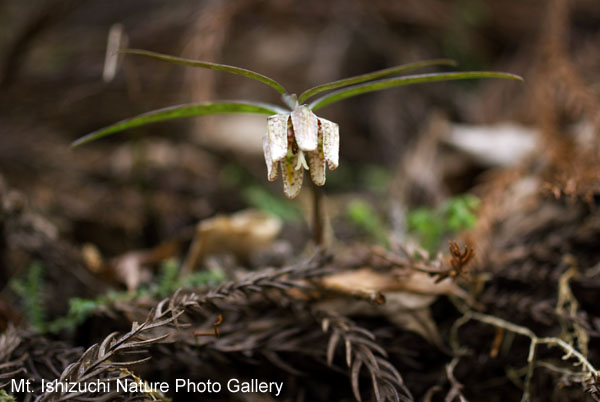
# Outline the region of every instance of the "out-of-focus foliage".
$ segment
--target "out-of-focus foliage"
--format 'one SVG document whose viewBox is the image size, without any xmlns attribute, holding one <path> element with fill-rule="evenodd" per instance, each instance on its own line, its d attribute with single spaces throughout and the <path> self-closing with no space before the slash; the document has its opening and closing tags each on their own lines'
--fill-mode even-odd
<svg viewBox="0 0 600 402">
<path fill-rule="evenodd" d="M 24 303 L 26 315 L 29 322 L 37 331 L 42 332 L 58 333 L 65 330 L 73 330 L 90 316 L 102 308 L 116 302 L 124 302 L 133 301 L 143 297 L 156 298 L 163 298 L 181 288 L 203 288 L 216 285 L 226 280 L 224 272 L 220 270 L 197 271 L 185 276 L 180 276 L 180 265 L 174 260 L 170 259 L 165 261 L 161 266 L 157 282 L 147 287 L 138 288 L 135 292 L 117 291 L 112 290 L 94 298 L 82 298 L 74 297 L 69 300 L 69 310 L 66 315 L 51 321 L 46 321 L 46 313 L 42 299 L 43 271 L 41 264 L 37 263 L 32 264 L 25 278 L 21 280 L 13 280 L 11 286 L 18 294 Z"/>
<path fill-rule="evenodd" d="M 435 252 L 439 247 L 444 236 L 450 235 L 462 230 L 473 228 L 477 221 L 476 211 L 480 203 L 478 198 L 470 194 L 467 194 L 459 196 L 453 197 L 436 208 L 418 208 L 412 211 L 408 215 L 408 227 L 409 231 L 415 234 L 424 248 L 431 252 Z"/>
<path fill-rule="evenodd" d="M 338 191 L 349 191 L 358 188 L 370 191 L 378 195 L 383 195 L 389 190 L 389 186 L 392 179 L 392 172 L 387 168 L 373 164 L 344 164 L 329 174 L 327 181 L 329 190 Z"/>
<path fill-rule="evenodd" d="M 11 288 L 19 295 L 23 303 L 26 316 L 32 327 L 38 331 L 43 332 L 46 324 L 45 319 L 46 316 L 44 307 L 43 294 L 43 267 L 39 262 L 35 262 L 30 265 L 24 278 L 20 279 L 13 279 L 10 284 Z"/>
<path fill-rule="evenodd" d="M 13 402 L 15 401 L 14 397 L 13 397 L 7 393 L 6 392 L 5 390 L 1 389 L 0 390 L 0 402 Z"/>
<path fill-rule="evenodd" d="M 242 168 L 234 164 L 229 164 L 222 169 L 220 179 L 228 187 L 238 189 L 241 193 L 243 200 L 250 206 L 281 219 L 286 222 L 299 222 L 302 218 L 302 214 L 298 208 L 293 203 L 287 202 L 284 198 L 273 193 L 251 176 Z"/>
<path fill-rule="evenodd" d="M 387 246 L 389 243 L 387 231 L 382 220 L 374 209 L 368 203 L 361 200 L 354 200 L 347 205 L 346 212 L 346 216 L 348 217 L 349 221 L 362 230 L 373 240 L 379 244 Z"/>
</svg>

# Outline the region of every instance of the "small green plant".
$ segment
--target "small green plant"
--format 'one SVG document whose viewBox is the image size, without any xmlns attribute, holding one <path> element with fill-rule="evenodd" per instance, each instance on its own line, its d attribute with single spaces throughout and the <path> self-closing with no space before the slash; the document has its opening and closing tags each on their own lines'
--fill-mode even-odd
<svg viewBox="0 0 600 402">
<path fill-rule="evenodd" d="M 146 292 L 154 296 L 164 297 L 174 292 L 180 288 L 200 288 L 213 286 L 222 283 L 227 279 L 224 272 L 220 270 L 200 270 L 184 276 L 180 276 L 181 268 L 175 259 L 168 259 L 161 266 L 158 284 L 154 287 L 149 288 Z"/>
<path fill-rule="evenodd" d="M 11 281 L 10 286 L 20 297 L 24 304 L 25 314 L 31 326 L 38 331 L 44 331 L 46 324 L 46 317 L 43 298 L 43 268 L 40 262 L 33 262 L 29 267 L 24 278 L 20 279 L 15 279 Z"/>
<path fill-rule="evenodd" d="M 0 389 L 0 402 L 14 402 L 15 400 L 15 398 L 13 397 L 4 390 L 2 389 Z"/>
<path fill-rule="evenodd" d="M 67 315 L 58 318 L 50 322 L 46 326 L 45 331 L 51 333 L 58 333 L 65 330 L 72 331 L 81 324 L 96 311 L 100 308 L 107 305 L 112 302 L 119 300 L 128 300 L 125 293 L 119 296 L 118 292 L 111 292 L 93 299 L 73 298 L 69 299 L 69 310 Z"/>
<path fill-rule="evenodd" d="M 449 199 L 448 202 L 444 205 L 443 210 L 447 217 L 447 227 L 452 232 L 457 232 L 461 230 L 470 229 L 476 225 L 477 221 L 476 212 L 480 205 L 480 200 L 475 196 L 471 194 L 465 194 L 463 195 L 454 197 Z"/>
<path fill-rule="evenodd" d="M 131 128 L 151 123 L 179 118 L 226 113 L 250 113 L 267 114 L 267 134 L 262 138 L 268 180 L 273 181 L 278 177 L 280 168 L 284 186 L 284 193 L 289 198 L 295 198 L 300 191 L 305 170 L 309 170 L 313 182 L 314 208 L 314 238 L 318 245 L 323 237 L 321 232 L 325 226 L 321 206 L 322 198 L 316 187 L 324 185 L 326 165 L 333 170 L 339 165 L 339 129 L 337 124 L 316 116 L 314 112 L 326 106 L 354 96 L 405 85 L 441 81 L 480 78 L 503 78 L 522 80 L 519 76 L 507 73 L 483 71 L 434 73 L 410 75 L 399 75 L 425 67 L 456 64 L 451 60 L 445 59 L 429 60 L 397 66 L 316 86 L 305 91 L 298 96 L 290 93 L 279 83 L 273 79 L 247 69 L 226 65 L 186 59 L 143 50 L 125 50 L 124 53 L 146 56 L 165 61 L 188 66 L 222 71 L 246 77 L 270 86 L 281 95 L 284 106 L 252 101 L 227 101 L 179 105 L 153 111 L 124 120 L 84 136 L 72 144 L 76 146 Z"/>
<path fill-rule="evenodd" d="M 204 271 L 198 271 L 183 277 L 179 275 L 180 267 L 175 260 L 167 260 L 161 266 L 157 283 L 137 290 L 133 293 L 122 291 L 110 291 L 94 298 L 73 298 L 69 300 L 69 310 L 67 314 L 45 324 L 43 328 L 45 332 L 56 333 L 66 330 L 73 330 L 100 309 L 105 308 L 116 302 L 123 302 L 132 301 L 143 297 L 158 298 L 163 298 L 181 288 L 202 288 L 216 285 L 225 281 L 226 277 L 223 271 L 218 270 Z"/>
<path fill-rule="evenodd" d="M 224 272 L 220 270 L 213 270 L 209 271 L 201 271 L 195 272 L 180 279 L 176 287 L 171 289 L 170 294 L 176 290 L 181 287 L 198 288 L 214 286 L 223 282 L 227 279 L 227 278 Z"/>
<path fill-rule="evenodd" d="M 180 268 L 178 263 L 174 259 L 169 259 L 162 264 L 158 283 L 156 292 L 158 296 L 165 297 L 175 289 L 176 289 L 179 282 L 179 278 Z"/>
<path fill-rule="evenodd" d="M 469 194 L 453 197 L 435 209 L 425 208 L 418 208 L 412 211 L 408 215 L 408 229 L 418 237 L 423 247 L 431 252 L 435 252 L 438 248 L 443 237 L 456 232 L 474 227 L 477 221 L 476 212 L 480 202 L 478 198 Z"/>
</svg>

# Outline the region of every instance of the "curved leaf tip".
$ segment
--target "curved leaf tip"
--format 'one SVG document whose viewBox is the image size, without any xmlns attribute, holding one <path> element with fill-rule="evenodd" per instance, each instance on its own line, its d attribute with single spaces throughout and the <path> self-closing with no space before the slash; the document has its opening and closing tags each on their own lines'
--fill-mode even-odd
<svg viewBox="0 0 600 402">
<path fill-rule="evenodd" d="M 120 51 L 120 53 L 128 54 L 141 55 L 176 64 L 227 72 L 233 74 L 243 76 L 263 83 L 271 87 L 281 94 L 285 94 L 287 92 L 283 86 L 272 78 L 250 70 L 238 67 L 222 64 L 201 61 L 183 58 L 159 53 L 140 49 L 125 49 Z"/>
<path fill-rule="evenodd" d="M 470 72 L 457 72 L 435 73 L 412 75 L 403 76 L 372 81 L 366 83 L 343 88 L 320 97 L 310 103 L 309 107 L 314 111 L 328 105 L 342 100 L 351 97 L 366 93 L 374 92 L 399 86 L 422 83 L 441 81 L 483 78 L 495 78 L 510 79 L 518 81 L 523 81 L 522 77 L 518 75 L 509 73 L 484 71 L 472 71 Z"/>
<path fill-rule="evenodd" d="M 369 81 L 373 81 L 382 78 L 432 66 L 456 66 L 457 64 L 453 59 L 433 59 L 431 60 L 426 60 L 399 65 L 359 75 L 331 82 L 319 85 L 303 92 L 299 98 L 299 102 L 302 103 L 306 100 L 322 92 L 335 89 L 363 83 Z"/>
<path fill-rule="evenodd" d="M 230 113 L 248 113 L 265 114 L 270 115 L 285 112 L 285 110 L 278 106 L 265 103 L 242 101 L 219 102 L 195 104 L 187 104 L 168 107 L 152 111 L 130 118 L 121 121 L 91 133 L 74 141 L 70 147 L 74 148 L 95 140 L 132 128 L 152 123 L 181 118 L 194 117 L 204 115 Z"/>
</svg>

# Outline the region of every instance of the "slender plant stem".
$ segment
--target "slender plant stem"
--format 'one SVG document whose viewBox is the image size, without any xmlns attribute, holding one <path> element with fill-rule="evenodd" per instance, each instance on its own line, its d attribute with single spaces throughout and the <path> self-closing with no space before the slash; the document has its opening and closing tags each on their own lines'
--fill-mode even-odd
<svg viewBox="0 0 600 402">
<path fill-rule="evenodd" d="M 313 232 L 313 239 L 317 247 L 323 248 L 324 244 L 324 240 L 325 236 L 324 234 L 326 226 L 325 221 L 324 200 L 324 196 L 322 190 L 316 185 L 311 181 L 312 192 L 313 196 L 313 204 L 312 208 L 313 218 L 313 222 L 312 226 Z"/>
</svg>

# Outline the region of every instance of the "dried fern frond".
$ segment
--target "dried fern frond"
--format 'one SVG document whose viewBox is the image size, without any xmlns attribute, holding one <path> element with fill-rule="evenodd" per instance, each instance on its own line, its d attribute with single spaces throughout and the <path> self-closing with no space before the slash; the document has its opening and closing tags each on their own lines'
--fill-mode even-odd
<svg viewBox="0 0 600 402">
<path fill-rule="evenodd" d="M 160 303 L 156 310 L 150 312 L 145 322 L 141 324 L 134 322 L 129 332 L 118 337 L 116 333 L 111 333 L 100 343 L 90 347 L 74 362 L 68 365 L 63 371 L 58 379 L 60 382 L 77 383 L 83 383 L 93 380 L 108 382 L 121 378 L 125 378 L 131 374 L 123 375 L 121 369 L 129 367 L 147 361 L 150 357 L 146 356 L 136 360 L 121 360 L 132 354 L 145 354 L 145 348 L 150 345 L 159 343 L 165 340 L 169 333 L 147 338 L 145 335 L 153 330 L 171 324 L 181 313 L 163 309 L 164 304 Z M 76 398 L 80 399 L 85 398 L 89 400 L 98 400 L 115 397 L 118 393 L 99 394 L 84 391 L 80 392 L 65 392 L 45 393 L 38 400 L 43 401 L 61 401 Z M 133 394 L 129 397 L 141 396 Z"/>
<path fill-rule="evenodd" d="M 34 393 L 24 395 L 25 400 L 29 400 L 40 392 L 41 380 L 60 376 L 61 372 L 72 359 L 76 359 L 82 352 L 81 348 L 71 346 L 64 342 L 52 341 L 36 333 L 17 329 L 10 326 L 0 337 L 0 389 L 5 388 L 14 379 L 20 379 L 31 380 Z"/>
<path fill-rule="evenodd" d="M 331 332 L 327 348 L 327 364 L 332 367 L 337 346 L 343 341 L 345 350 L 345 362 L 350 372 L 353 394 L 358 401 L 362 400 L 359 385 L 359 377 L 363 365 L 367 370 L 371 380 L 374 399 L 378 401 L 410 401 L 414 399 L 396 368 L 387 360 L 387 352 L 375 342 L 375 337 L 370 331 L 358 326 L 348 318 L 331 315 L 320 311 L 317 315 L 322 315 L 322 328 L 324 332 Z"/>
</svg>

